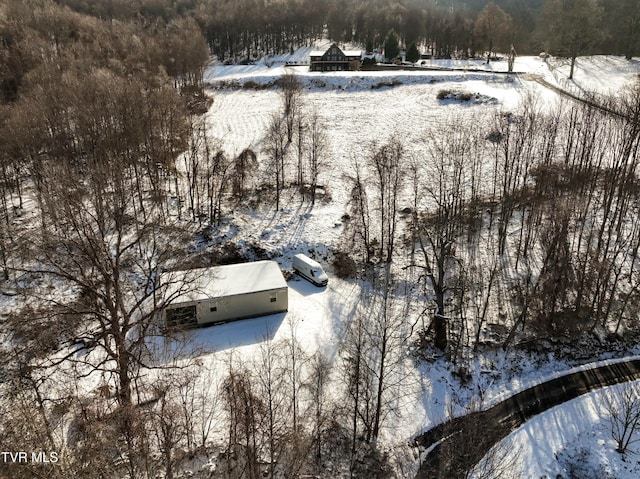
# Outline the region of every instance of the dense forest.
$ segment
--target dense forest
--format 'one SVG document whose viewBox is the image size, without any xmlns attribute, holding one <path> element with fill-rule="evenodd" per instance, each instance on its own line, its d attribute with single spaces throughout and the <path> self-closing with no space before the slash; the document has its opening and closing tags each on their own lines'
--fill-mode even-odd
<svg viewBox="0 0 640 479">
<path fill-rule="evenodd" d="M 638 54 L 640 7 L 635 0 L 567 0 L 486 2 L 278 0 L 0 0 L 0 272 L 10 312 L 1 311 L 0 442 L 7 451 L 60 451 L 56 464 L 1 464 L 0 478 L 184 477 L 194 457 L 216 457 L 208 478 L 315 477 L 400 477 L 412 451 L 397 453 L 377 447 L 385 423 L 396 411 L 396 386 L 403 380 L 409 348 L 456 363 L 486 347 L 511 351 L 542 340 L 593 338 L 620 338 L 638 329 L 640 227 L 636 221 L 639 207 L 640 91 L 632 88 L 616 100 L 598 98 L 541 112 L 531 98 L 513 112 L 496 111 L 473 118 L 452 118 L 420 138 L 421 160 L 411 162 L 401 138 L 377 144 L 363 154 L 344 184 L 350 189 L 341 248 L 335 251 L 335 272 L 364 287 L 335 359 L 301 351 L 293 332 L 287 342 L 264 342 L 251 362 L 229 354 L 224 371 L 214 371 L 196 357 L 155 348 L 154 338 L 169 335 L 156 314 L 173 299 L 159 294 L 157 271 L 193 264 L 189 248 L 195 241 L 215 242 L 216 226 L 233 210 L 266 203 L 272 212 L 280 209 L 285 188 L 312 204 L 328 141 L 322 119 L 303 108 L 304 87 L 294 75 L 281 77 L 275 85 L 281 102 L 265 133 L 260 160 L 249 149 L 232 158 L 208 135 L 202 117 L 209 104 L 202 74 L 212 55 L 223 61 L 246 61 L 308 45 L 323 37 L 379 49 L 392 29 L 405 47 L 413 44 L 438 57 L 501 53 L 513 44 L 519 53 L 547 51 L 570 57 L 591 53 Z M 405 213 L 406 227 L 399 225 L 400 193 L 415 200 Z M 400 270 L 414 281 L 414 295 L 407 294 Z M 412 259 L 407 267 L 396 262 L 400 254 Z"/>
<path fill-rule="evenodd" d="M 352 1 L 346 0 L 281 0 L 271 1 L 249 0 L 162 0 L 130 2 L 114 0 L 57 0 L 75 10 L 102 18 L 132 19 L 136 18 L 150 22 L 168 22 L 177 16 L 188 15 L 196 20 L 207 40 L 212 52 L 222 60 L 248 61 L 265 55 L 281 53 L 310 43 L 324 35 L 335 41 L 357 43 L 368 49 L 381 48 L 388 31 L 393 30 L 398 33 L 405 48 L 416 42 L 424 51 L 437 56 L 472 56 L 489 49 L 489 43 L 494 43 L 498 51 L 507 52 L 512 43 L 520 54 L 537 54 L 543 51 L 566 56 L 577 49 L 579 54 L 592 53 L 620 54 L 630 58 L 638 53 L 640 45 L 640 7 L 635 0 L 547 0 L 497 0 L 493 2 L 478 0 L 467 2 L 458 1 L 414 0 L 401 1 L 383 0 Z"/>
</svg>

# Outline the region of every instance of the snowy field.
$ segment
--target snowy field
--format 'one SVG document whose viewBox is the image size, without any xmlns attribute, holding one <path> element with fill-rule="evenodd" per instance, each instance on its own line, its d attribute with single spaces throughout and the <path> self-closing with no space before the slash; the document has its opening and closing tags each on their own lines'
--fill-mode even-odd
<svg viewBox="0 0 640 479">
<path fill-rule="evenodd" d="M 323 252 L 322 247 L 338 245 L 347 199 L 344 176 L 352 171 L 353 161 L 372 145 L 397 137 L 405 139 L 410 155 L 419 159 L 423 137 L 464 118 L 484 129 L 495 113 L 514 111 L 524 99 L 533 97 L 541 107 L 552 108 L 560 102 L 558 95 L 530 79 L 532 74 L 571 92 L 596 91 L 603 94 L 622 90 L 638 78 L 640 62 L 608 57 L 578 58 L 574 82 L 567 80 L 568 63 L 554 59 L 545 62 L 537 57 L 517 58 L 515 66 L 516 75 L 505 75 L 506 62 L 493 62 L 488 67 L 480 61 L 430 61 L 424 66 L 442 69 L 438 71 L 356 72 L 311 73 L 306 66 L 285 66 L 285 62 L 302 62 L 308 52 L 303 48 L 291 56 L 272 58 L 268 64 L 233 66 L 214 65 L 204 74 L 214 102 L 207 115 L 208 131 L 231 156 L 247 148 L 253 149 L 261 160 L 263 139 L 271 115 L 280 113 L 280 100 L 275 87 L 259 90 L 241 88 L 246 81 L 267 85 L 286 72 L 296 72 L 305 87 L 304 111 L 318 111 L 330 134 L 328 162 L 319 182 L 327 186 L 331 200 L 309 208 L 293 195 L 282 211 L 266 218 L 246 212 L 235 212 L 234 229 L 238 238 L 257 242 L 274 255 L 284 269 L 290 268 L 290 257 L 297 252 Z M 573 367 L 550 356 L 538 362 L 511 354 L 508 359 L 498 352 L 479 357 L 470 367 L 476 382 L 473 390 L 461 386 L 446 363 L 419 364 L 408 381 L 399 417 L 386 425 L 384 437 L 390 447 L 405 444 L 413 435 L 444 420 L 451 403 L 459 414 L 472 404 L 484 406 Z M 592 471 L 607 471 L 611 476 L 597 475 L 592 477 L 639 477 L 635 457 L 625 458 L 614 452 L 613 444 L 599 413 L 601 392 L 596 392 L 539 415 L 511 436 L 519 452 L 518 460 L 525 477 L 567 477 L 566 462 L 586 453 Z M 234 350 L 249 358 L 263 339 L 285 338 L 293 331 L 308 351 L 321 350 L 333 358 L 339 346 L 342 327 L 331 318 L 342 318 L 356 307 L 359 293 L 353 285 L 331 276 L 328 288 L 320 290 L 299 279 L 290 283 L 290 313 L 192 332 L 212 361 L 222 351 Z M 476 100 L 466 103 L 438 100 L 436 96 L 441 89 L 473 93 Z M 397 86 L 376 88 L 376 84 L 396 80 Z"/>
<path fill-rule="evenodd" d="M 326 185 L 331 201 L 309 210 L 295 199 L 274 217 L 243 217 L 241 212 L 234 212 L 236 225 L 252 224 L 252 240 L 257 235 L 266 250 L 279 253 L 284 245 L 295 248 L 300 245 L 315 244 L 320 237 L 324 245 L 335 246 L 341 233 L 341 218 L 345 211 L 348 192 L 344 185 L 345 176 L 353 173 L 355 161 L 368 153 L 374 144 L 381 144 L 395 138 L 400 139 L 407 150 L 407 157 L 419 161 L 425 138 L 463 120 L 479 124 L 483 130 L 488 128 L 498 112 L 514 110 L 525 97 L 534 96 L 542 105 L 551 106 L 557 99 L 557 95 L 545 89 L 537 83 L 514 76 L 472 72 L 360 72 L 312 73 L 305 67 L 213 66 L 205 75 L 212 88 L 213 103 L 207 114 L 208 133 L 218 140 L 228 155 L 235 156 L 248 147 L 256 152 L 259 161 L 266 163 L 263 142 L 271 116 L 280 112 L 280 99 L 276 87 L 260 90 L 218 87 L 222 84 L 252 82 L 264 85 L 270 84 L 286 72 L 295 72 L 305 85 L 303 113 L 317 111 L 328 132 L 328 149 L 325 165 L 320 173 L 320 184 Z M 436 99 L 441 90 L 462 91 L 476 95 L 470 102 Z M 402 83 L 394 87 L 372 88 L 378 83 L 395 81 Z M 542 61 L 532 59 L 528 62 L 535 66 Z"/>
<path fill-rule="evenodd" d="M 612 57 L 591 57 L 578 60 L 574 82 L 566 80 L 566 63 L 552 58 L 548 63 L 536 57 L 517 58 L 514 70 L 520 74 L 491 73 L 506 71 L 506 62 L 496 61 L 487 66 L 481 61 L 427 60 L 434 67 L 462 69 L 457 71 L 440 71 L 310 72 L 307 66 L 283 66 L 286 61 L 300 62 L 310 48 L 297 50 L 294 55 L 277 57 L 267 67 L 264 63 L 236 66 L 212 65 L 205 73 L 205 80 L 210 87 L 213 103 L 206 116 L 208 134 L 219 141 L 228 155 L 235 156 L 248 147 L 257 153 L 259 162 L 267 163 L 263 143 L 271 116 L 280 114 L 280 99 L 276 86 L 260 90 L 240 88 L 246 82 L 269 86 L 283 74 L 294 72 L 304 84 L 303 114 L 317 112 L 328 132 L 328 150 L 325 164 L 320 173 L 320 183 L 325 185 L 331 200 L 311 210 L 294 198 L 276 216 L 243 216 L 243 212 L 235 212 L 236 226 L 252 224 L 247 232 L 252 240 L 258 239 L 267 250 L 280 255 L 283 244 L 297 252 L 320 241 L 324 245 L 335 246 L 341 233 L 341 218 L 345 211 L 348 191 L 344 187 L 344 176 L 353 173 L 355 160 L 367 154 L 375 143 L 379 145 L 394 138 L 401 140 L 409 158 L 419 161 L 427 138 L 461 121 L 478 124 L 478 134 L 487 134 L 497 114 L 515 111 L 523 101 L 532 99 L 540 108 L 553 109 L 561 102 L 558 95 L 531 79 L 532 74 L 571 92 L 592 91 L 603 93 L 618 91 L 635 80 L 640 70 L 640 63 Z M 468 102 L 436 99 L 442 90 L 469 93 L 474 97 Z M 400 82 L 396 86 L 376 88 L 381 82 Z M 485 74 L 474 70 L 489 68 Z"/>
</svg>

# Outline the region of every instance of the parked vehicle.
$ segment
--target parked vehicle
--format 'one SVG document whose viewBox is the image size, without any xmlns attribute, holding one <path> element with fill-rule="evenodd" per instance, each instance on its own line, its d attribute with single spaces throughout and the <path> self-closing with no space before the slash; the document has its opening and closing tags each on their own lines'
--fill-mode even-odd
<svg viewBox="0 0 640 479">
<path fill-rule="evenodd" d="M 319 263 L 303 254 L 298 254 L 293 257 L 293 269 L 301 276 L 317 286 L 326 286 L 328 282 L 328 277 Z"/>
</svg>

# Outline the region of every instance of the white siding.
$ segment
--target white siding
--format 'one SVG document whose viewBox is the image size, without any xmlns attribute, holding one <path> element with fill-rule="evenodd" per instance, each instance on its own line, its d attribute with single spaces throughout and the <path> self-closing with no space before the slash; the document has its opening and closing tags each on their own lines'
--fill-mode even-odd
<svg viewBox="0 0 640 479">
<path fill-rule="evenodd" d="M 166 283 L 165 298 L 172 298 L 166 310 L 196 305 L 197 324 L 209 324 L 288 311 L 288 288 L 278 264 L 273 261 L 260 261 L 258 262 L 246 263 L 163 274 L 160 279 Z"/>
</svg>

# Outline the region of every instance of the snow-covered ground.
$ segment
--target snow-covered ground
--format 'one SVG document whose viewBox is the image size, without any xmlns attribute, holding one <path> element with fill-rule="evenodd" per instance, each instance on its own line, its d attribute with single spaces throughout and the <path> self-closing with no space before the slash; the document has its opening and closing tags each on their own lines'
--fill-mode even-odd
<svg viewBox="0 0 640 479">
<path fill-rule="evenodd" d="M 554 408 L 533 418 L 512 434 L 505 440 L 515 455 L 518 466 L 524 473 L 524 477 L 547 479 L 567 479 L 571 478 L 590 479 L 634 479 L 640 476 L 637 444 L 632 444 L 628 452 L 624 454 L 616 453 L 616 444 L 611 435 L 611 425 L 607 418 L 605 398 L 609 395 L 618 393 L 628 385 L 617 385 L 593 392 Z M 640 392 L 640 381 L 628 384 Z"/>
<path fill-rule="evenodd" d="M 253 149 L 263 164 L 262 173 L 268 182 L 267 159 L 263 143 L 271 116 L 280 114 L 281 106 L 277 88 L 260 89 L 229 87 L 249 82 L 265 85 L 271 84 L 286 71 L 294 71 L 305 85 L 302 110 L 306 115 L 316 110 L 328 133 L 328 149 L 325 162 L 320 173 L 320 183 L 326 186 L 330 201 L 317 204 L 313 209 L 300 203 L 297 197 L 285 201 L 286 207 L 274 215 L 254 214 L 250 212 L 234 211 L 234 222 L 239 227 L 252 226 L 246 229 L 252 240 L 258 240 L 264 248 L 277 254 L 281 253 L 284 245 L 298 252 L 306 245 L 322 244 L 335 247 L 342 233 L 341 218 L 344 214 L 349 192 L 345 185 L 345 175 L 353 174 L 356 158 L 360 161 L 374 146 L 398 137 L 406 149 L 406 157 L 420 160 L 426 137 L 437 135 L 451 124 L 465 120 L 480 126 L 478 134 L 490 127 L 495 115 L 503 111 L 512 111 L 527 97 L 535 96 L 542 105 L 549 106 L 557 101 L 557 95 L 536 83 L 512 75 L 457 71 L 339 72 L 327 73 L 309 72 L 307 67 L 266 66 L 258 64 L 243 66 L 212 66 L 206 75 L 214 102 L 206 115 L 208 133 L 218 140 L 228 155 L 235 156 L 247 147 Z M 472 101 L 438 100 L 437 95 L 442 90 L 472 93 Z M 535 69 L 540 60 L 531 59 L 523 65 Z M 374 88 L 381 83 L 394 81 L 397 85 Z"/>
<path fill-rule="evenodd" d="M 596 92 L 602 94 L 618 94 L 622 92 L 639 79 L 640 65 L 640 59 L 627 60 L 623 57 L 604 56 L 577 57 L 573 80 L 568 80 L 570 69 L 570 61 L 565 59 L 550 59 L 549 64 L 552 76 L 560 86 L 569 89 L 572 93 L 577 94 L 588 92 Z"/>
<path fill-rule="evenodd" d="M 591 57 L 578 60 L 574 82 L 566 80 L 566 65 L 559 60 L 551 59 L 547 62 L 537 57 L 516 58 L 515 69 L 521 75 L 508 75 L 491 71 L 505 72 L 505 61 L 496 61 L 487 66 L 482 60 L 426 60 L 433 67 L 461 69 L 456 71 L 414 71 L 310 72 L 307 66 L 285 66 L 287 62 L 302 62 L 313 46 L 295 51 L 294 55 L 284 55 L 251 65 L 212 65 L 205 73 L 205 80 L 212 90 L 213 103 L 206 117 L 209 135 L 218 139 L 226 153 L 233 157 L 246 148 L 254 150 L 262 162 L 266 163 L 263 143 L 271 116 L 280 114 L 281 105 L 277 87 L 272 86 L 265 89 L 241 88 L 247 81 L 254 85 L 272 85 L 284 72 L 294 72 L 304 84 L 303 111 L 306 115 L 316 110 L 328 133 L 328 150 L 325 163 L 320 174 L 320 183 L 325 184 L 331 201 L 312 209 L 293 200 L 276 216 L 245 215 L 236 211 L 236 224 L 252 224 L 252 231 L 269 251 L 281 252 L 281 245 L 294 248 L 317 244 L 320 237 L 324 245 L 334 246 L 342 232 L 341 218 L 345 211 L 348 192 L 344 185 L 344 176 L 352 173 L 355 160 L 367 153 L 375 143 L 380 144 L 395 138 L 401 139 L 409 158 L 419 159 L 427 136 L 437 135 L 438 131 L 463 120 L 477 124 L 480 132 L 489 129 L 497 113 L 515 110 L 524 99 L 532 99 L 542 108 L 554 108 L 560 100 L 556 93 L 531 80 L 529 75 L 536 75 L 557 86 L 572 91 L 618 91 L 635 80 L 640 67 L 639 62 L 610 57 Z M 437 100 L 440 91 L 471 93 L 472 101 Z M 395 86 L 376 87 L 385 83 L 397 82 Z M 474 70 L 487 68 L 486 74 Z"/>
<path fill-rule="evenodd" d="M 251 237 L 275 255 L 283 267 L 288 269 L 291 254 L 319 245 L 335 246 L 340 238 L 347 197 L 343 176 L 349 173 L 354 159 L 375 142 L 383 142 L 395 136 L 407 139 L 411 154 L 419 157 L 421 139 L 439 126 L 444 127 L 457 118 L 466 118 L 485 126 L 494 112 L 515 110 L 523 99 L 533 96 L 543 107 L 553 107 L 559 100 L 557 94 L 530 80 L 532 74 L 573 93 L 592 91 L 603 93 L 618 92 L 637 80 L 640 63 L 612 57 L 578 58 L 574 81 L 567 80 L 568 64 L 555 58 L 546 62 L 537 57 L 517 58 L 514 69 L 518 75 L 506 75 L 506 61 L 496 61 L 486 66 L 482 60 L 429 60 L 423 65 L 440 71 L 410 70 L 363 72 L 310 73 L 307 66 L 286 66 L 286 62 L 304 63 L 309 51 L 317 47 L 297 50 L 293 56 L 285 55 L 252 65 L 238 66 L 214 65 L 204 74 L 214 100 L 207 117 L 209 134 L 219 139 L 229 154 L 236 154 L 246 148 L 253 148 L 260 158 L 263 139 L 270 116 L 280 111 L 280 101 L 275 87 L 259 90 L 242 87 L 247 81 L 267 86 L 286 72 L 295 72 L 305 87 L 304 102 L 306 111 L 317 110 L 328 127 L 330 142 L 328 163 L 321 181 L 327 184 L 332 201 L 309 208 L 293 199 L 283 211 L 264 220 L 240 214 L 235 223 Z M 419 432 L 444 420 L 452 407 L 459 414 L 472 405 L 484 406 L 571 369 L 570 363 L 549 356 L 533 362 L 530 357 L 513 353 L 508 356 L 497 352 L 484 355 L 468 365 L 475 380 L 472 388 L 461 386 L 450 365 L 442 361 L 418 364 L 411 381 L 407 382 L 404 401 L 398 418 L 386 424 L 385 438 L 400 445 Z M 626 462 L 617 454 L 600 415 L 599 391 L 538 416 L 512 435 L 524 477 L 569 477 L 564 467 L 568 459 L 584 453 L 593 458 L 593 471 L 611 471 L 612 477 L 638 477 L 636 461 Z M 231 324 L 196 332 L 196 336 L 216 350 L 234 348 L 250 356 L 254 347 L 246 338 L 277 337 L 289 335 L 294 323 L 297 337 L 312 350 L 319 348 L 333 356 L 340 341 L 340 327 L 331 322 L 356 306 L 358 295 L 351 284 L 332 277 L 325 291 L 299 281 L 291 282 L 290 313 L 285 316 Z M 436 97 L 441 90 L 475 93 L 476 102 L 439 101 Z M 395 81 L 397 85 L 377 88 L 380 83 Z"/>
<path fill-rule="evenodd" d="M 192 350 L 198 351 L 201 356 L 213 359 L 219 353 L 232 350 L 245 359 L 250 359 L 256 351 L 256 346 L 265 341 L 286 341 L 294 334 L 296 340 L 304 350 L 311 353 L 318 351 L 333 359 L 336 349 L 334 345 L 339 343 L 343 325 L 334 319 L 349 317 L 357 301 L 359 290 L 359 286 L 335 278 L 325 287 L 317 287 L 296 275 L 289 283 L 289 308 L 288 312 L 228 323 L 211 327 L 187 331 L 184 335 L 188 335 Z"/>
<path fill-rule="evenodd" d="M 398 136 L 406 140 L 409 155 L 419 160 L 423 137 L 460 119 L 476 122 L 479 129 L 488 128 L 493 114 L 515 110 L 524 99 L 534 96 L 540 104 L 550 108 L 559 101 L 557 94 L 526 78 L 528 74 L 539 75 L 550 82 L 566 88 L 566 66 L 551 60 L 553 70 L 539 57 L 519 57 L 514 66 L 519 75 L 505 75 L 506 62 L 496 61 L 487 66 L 481 61 L 428 61 L 424 66 L 442 70 L 313 73 L 305 66 L 285 66 L 286 62 L 302 63 L 315 46 L 252 65 L 238 66 L 212 65 L 205 75 L 214 102 L 206 116 L 208 134 L 217 139 L 230 156 L 250 147 L 264 161 L 263 141 L 270 117 L 282 109 L 276 88 L 258 89 L 240 88 L 247 81 L 267 85 L 286 72 L 294 71 L 305 84 L 304 111 L 317 110 L 329 133 L 329 151 L 319 182 L 327 186 L 328 199 L 321 198 L 313 208 L 296 194 L 285 190 L 282 211 L 241 209 L 234 210 L 227 234 L 237 242 L 259 244 L 285 269 L 290 269 L 292 254 L 306 252 L 326 264 L 328 249 L 340 243 L 348 194 L 344 177 L 352 171 L 353 162 L 373 145 Z M 452 409 L 460 415 L 470 406 L 484 406 L 572 368 L 573 364 L 555 357 L 532 358 L 522 353 L 485 353 L 465 365 L 474 379 L 471 386 L 462 386 L 451 365 L 442 359 L 430 363 L 407 360 L 407 377 L 397 415 L 384 424 L 383 444 L 404 447 L 414 435 L 444 420 Z M 341 344 L 345 318 L 350 318 L 360 299 L 360 285 L 337 278 L 328 267 L 330 278 L 327 288 L 318 288 L 297 277 L 289 282 L 289 312 L 190 331 L 188 352 L 196 351 L 200 362 L 217 371 L 231 353 L 250 361 L 266 340 L 284 341 L 293 335 L 307 353 L 322 352 L 327 358 L 335 358 Z M 629 455 L 626 463 L 617 455 L 599 414 L 598 391 L 538 416 L 512 435 L 511 440 L 519 446 L 519 461 L 526 477 L 553 477 L 564 473 L 560 459 L 580 454 L 582 450 L 599 451 L 601 461 L 608 461 L 614 478 L 638 477 L 637 459 Z M 612 89 L 618 91 L 637 77 L 640 63 L 611 57 L 579 58 L 574 83 L 578 89 L 605 91 Z M 475 95 L 471 102 L 436 99 L 440 90 L 463 91 Z M 0 295 L 0 310 L 14 305 L 18 298 Z M 396 80 L 397 85 L 375 88 L 381 83 Z"/>
</svg>

